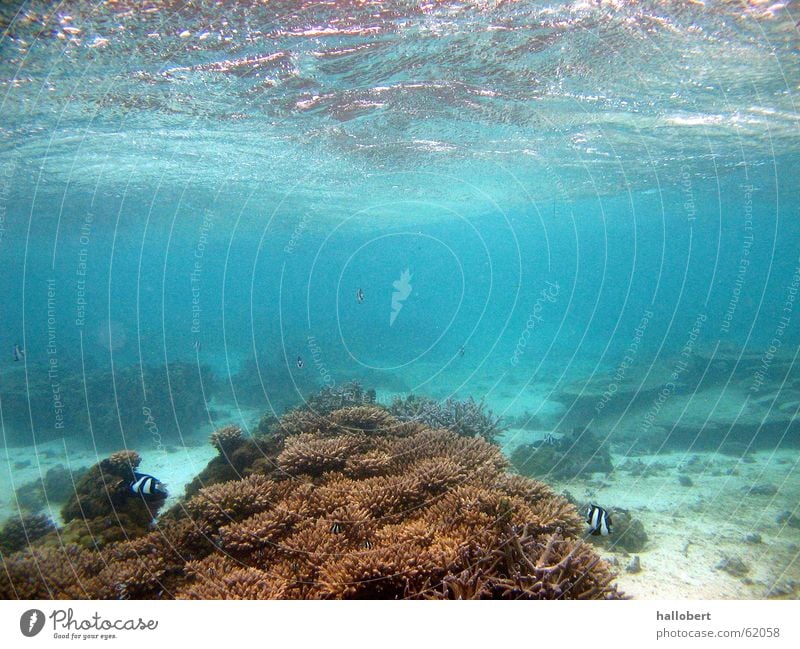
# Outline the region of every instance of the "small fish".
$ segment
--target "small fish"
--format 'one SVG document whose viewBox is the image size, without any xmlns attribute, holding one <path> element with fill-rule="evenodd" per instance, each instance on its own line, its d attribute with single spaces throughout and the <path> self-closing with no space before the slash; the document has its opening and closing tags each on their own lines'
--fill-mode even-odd
<svg viewBox="0 0 800 649">
<path fill-rule="evenodd" d="M 465 352 L 465 349 L 463 345 L 460 348 L 458 353 L 460 357 L 463 357 Z"/>
<path fill-rule="evenodd" d="M 145 497 L 149 496 L 156 497 L 163 497 L 167 496 L 166 485 L 151 475 L 134 472 L 134 480 L 130 485 L 131 493 Z"/>
<path fill-rule="evenodd" d="M 590 504 L 587 509 L 587 522 L 590 527 L 592 535 L 609 535 L 611 532 L 612 521 L 606 510 L 594 504 Z"/>
<path fill-rule="evenodd" d="M 362 304 L 364 300 L 364 294 L 361 288 L 358 288 L 357 292 L 356 293 L 357 303 Z"/>
<path fill-rule="evenodd" d="M 334 522 L 330 527 L 330 532 L 334 534 L 338 534 L 342 532 L 343 528 L 341 524 L 338 522 Z"/>
<path fill-rule="evenodd" d="M 301 370 L 304 366 L 304 362 L 301 356 L 297 356 L 296 363 L 297 367 Z"/>
<path fill-rule="evenodd" d="M 547 433 L 542 441 L 542 445 L 555 446 L 558 444 L 558 440 L 555 436 L 550 433 Z"/>
<path fill-rule="evenodd" d="M 368 550 L 372 549 L 373 548 L 373 544 L 371 540 L 369 539 L 365 539 L 363 543 L 363 547 Z"/>
<path fill-rule="evenodd" d="M 16 343 L 13 348 L 13 357 L 15 362 L 21 361 L 25 356 L 25 350 L 21 348 Z"/>
<path fill-rule="evenodd" d="M 201 350 L 201 343 L 199 340 L 195 340 L 193 344 L 193 347 L 196 352 L 200 352 Z"/>
</svg>

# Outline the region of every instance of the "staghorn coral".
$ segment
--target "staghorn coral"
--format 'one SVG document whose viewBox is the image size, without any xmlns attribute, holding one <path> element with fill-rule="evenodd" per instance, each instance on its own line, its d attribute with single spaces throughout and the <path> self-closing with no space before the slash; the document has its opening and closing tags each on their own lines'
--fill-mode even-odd
<svg viewBox="0 0 800 649">
<path fill-rule="evenodd" d="M 338 386 L 323 387 L 316 395 L 310 396 L 305 403 L 304 408 L 319 415 L 325 415 L 334 411 L 375 404 L 376 398 L 375 390 L 371 389 L 365 391 L 358 381 L 354 380 Z"/>
<path fill-rule="evenodd" d="M 327 471 L 339 471 L 343 469 L 352 455 L 365 447 L 366 437 L 362 435 L 346 434 L 338 437 L 326 438 L 314 433 L 304 433 L 288 438 L 284 449 L 278 457 L 279 466 L 289 474 L 294 475 L 305 473 L 309 475 L 320 475 Z"/>
<path fill-rule="evenodd" d="M 306 432 L 314 432 L 326 435 L 335 435 L 345 433 L 353 433 L 374 431 L 379 429 L 384 431 L 391 426 L 396 427 L 401 435 L 405 431 L 411 431 L 415 429 L 407 427 L 380 406 L 359 406 L 330 412 L 323 414 L 304 409 L 289 411 L 280 421 L 277 434 L 284 437 L 300 434 Z"/>
<path fill-rule="evenodd" d="M 252 474 L 269 474 L 275 470 L 274 458 L 278 453 L 282 443 L 280 438 L 274 435 L 267 435 L 246 439 L 240 438 L 236 442 L 232 431 L 225 434 L 225 442 L 212 435 L 211 443 L 218 449 L 219 455 L 212 459 L 206 467 L 185 487 L 185 496 L 190 497 L 196 494 L 204 487 L 232 480 L 238 480 Z"/>
<path fill-rule="evenodd" d="M 227 455 L 235 450 L 242 444 L 242 431 L 240 427 L 235 425 L 228 425 L 213 432 L 210 438 L 211 445 L 222 455 Z"/>
<path fill-rule="evenodd" d="M 390 413 L 402 421 L 415 421 L 434 428 L 446 428 L 464 436 L 473 437 L 479 436 L 492 442 L 503 430 L 500 417 L 494 416 L 483 401 L 477 402 L 471 397 L 464 401 L 450 398 L 441 403 L 429 398 L 410 394 L 407 398 L 395 398 L 389 409 Z"/>
<path fill-rule="evenodd" d="M 314 428 L 288 437 L 266 457 L 274 468 L 267 474 L 254 473 L 203 488 L 161 518 L 156 528 L 142 537 L 118 542 L 99 550 L 66 548 L 72 580 L 61 565 L 46 577 L 30 580 L 30 574 L 57 561 L 58 553 L 50 548 L 10 556 L 6 575 L 0 575 L 0 596 L 227 598 L 620 598 L 608 566 L 578 537 L 583 523 L 574 507 L 543 484 L 506 473 L 507 465 L 498 448 L 482 439 L 465 437 L 452 431 L 402 426 L 396 419 L 357 407 L 329 413 L 325 429 Z"/>
</svg>

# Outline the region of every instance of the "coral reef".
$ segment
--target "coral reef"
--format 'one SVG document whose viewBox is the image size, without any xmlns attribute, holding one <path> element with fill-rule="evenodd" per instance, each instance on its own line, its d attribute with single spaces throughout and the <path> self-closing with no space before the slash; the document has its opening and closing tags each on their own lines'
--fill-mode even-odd
<svg viewBox="0 0 800 649">
<path fill-rule="evenodd" d="M 66 502 L 74 492 L 74 485 L 82 476 L 87 469 L 82 468 L 71 471 L 61 464 L 49 468 L 43 479 L 37 479 L 23 484 L 15 490 L 16 502 L 21 509 L 33 512 L 39 511 L 49 503 L 62 504 Z"/>
<path fill-rule="evenodd" d="M 610 453 L 606 445 L 590 431 L 576 428 L 561 438 L 550 437 L 550 443 L 543 442 L 521 445 L 513 452 L 511 459 L 514 466 L 521 474 L 534 477 L 544 477 L 560 479 L 571 479 L 581 475 L 597 472 L 602 473 L 609 473 L 613 471 Z"/>
<path fill-rule="evenodd" d="M 132 451 L 119 451 L 90 468 L 75 485 L 74 493 L 61 510 L 62 517 L 66 524 L 61 533 L 64 540 L 88 547 L 102 546 L 115 541 L 143 535 L 149 532 L 152 522 L 166 498 L 156 495 L 145 498 L 132 492 L 131 485 L 134 481 L 134 474 L 140 462 L 138 454 Z"/>
<path fill-rule="evenodd" d="M 235 425 L 229 425 L 213 432 L 210 438 L 210 442 L 215 449 L 221 454 L 227 455 L 235 451 L 242 443 L 242 431 L 240 427 Z"/>
<path fill-rule="evenodd" d="M 258 449 L 264 455 L 250 466 L 250 474 L 207 486 L 161 517 L 156 528 L 148 534 L 93 550 L 69 546 L 61 553 L 47 547 L 11 556 L 0 579 L 0 596 L 126 598 L 132 597 L 219 598 L 620 598 L 609 567 L 579 536 L 584 524 L 573 506 L 541 483 L 506 473 L 507 463 L 497 447 L 480 438 L 462 436 L 456 432 L 400 422 L 372 405 L 333 411 L 319 420 L 323 425 L 282 437 L 277 445 Z M 255 448 L 253 439 L 240 441 L 232 455 Z"/>
<path fill-rule="evenodd" d="M 330 413 L 336 410 L 358 406 L 365 406 L 374 405 L 376 401 L 376 393 L 374 389 L 364 390 L 359 382 L 354 380 L 338 386 L 325 386 L 316 394 L 308 397 L 304 405 L 305 408 L 317 414 L 322 415 Z"/>
<path fill-rule="evenodd" d="M 5 555 L 25 549 L 31 544 L 55 530 L 55 525 L 50 518 L 42 514 L 21 514 L 6 521 L 0 532 L 0 552 Z"/>
<path fill-rule="evenodd" d="M 245 439 L 239 426 L 226 426 L 212 433 L 210 441 L 219 453 L 186 487 L 185 492 L 187 497 L 194 495 L 202 488 L 219 483 L 240 479 L 253 473 L 270 474 L 275 468 L 274 461 L 269 458 L 275 458 L 280 442 L 280 437 L 271 431 L 275 425 L 271 420 L 266 432 L 255 437 Z M 266 421 L 266 416 L 259 425 Z"/>
<path fill-rule="evenodd" d="M 29 364 L 29 374 L 11 371 L 0 386 L 0 398 L 4 405 L 6 444 L 29 444 L 33 442 L 30 431 L 35 430 L 37 443 L 62 437 L 64 430 L 91 431 L 92 448 L 109 450 L 146 439 L 150 441 L 156 430 L 162 442 L 178 438 L 181 427 L 190 428 L 206 421 L 204 395 L 209 398 L 219 387 L 209 366 L 178 362 L 163 366 L 146 366 L 134 365 L 109 369 L 98 368 L 86 373 L 79 359 L 66 359 L 60 365 L 60 397 L 64 404 L 63 428 L 55 429 L 52 414 L 52 386 L 47 374 L 48 364 Z"/>
<path fill-rule="evenodd" d="M 500 417 L 495 417 L 482 401 L 477 403 L 471 396 L 463 402 L 450 397 L 442 403 L 426 397 L 411 395 L 404 398 L 396 397 L 389 408 L 390 413 L 402 421 L 413 421 L 435 428 L 446 428 L 464 436 L 479 436 L 493 442 L 503 430 Z"/>
</svg>

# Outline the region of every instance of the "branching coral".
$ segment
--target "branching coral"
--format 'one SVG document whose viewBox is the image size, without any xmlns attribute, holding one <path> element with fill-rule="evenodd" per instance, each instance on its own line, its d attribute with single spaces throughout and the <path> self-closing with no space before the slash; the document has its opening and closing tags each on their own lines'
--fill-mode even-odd
<svg viewBox="0 0 800 649">
<path fill-rule="evenodd" d="M 207 486 L 165 515 L 148 535 L 114 544 L 99 551 L 67 549 L 74 572 L 71 581 L 61 568 L 32 587 L 26 575 L 38 566 L 50 566 L 57 555 L 51 550 L 11 556 L 5 578 L 0 575 L 0 595 L 107 597 L 250 598 L 619 598 L 609 567 L 577 536 L 583 524 L 574 507 L 540 483 L 506 473 L 507 465 L 498 448 L 480 438 L 464 437 L 453 431 L 404 426 L 384 412 L 359 406 L 327 414 L 325 427 L 314 427 L 289 437 L 265 456 L 274 469 Z"/>
<path fill-rule="evenodd" d="M 450 397 L 442 403 L 426 397 L 411 395 L 405 398 L 395 398 L 389 410 L 399 420 L 419 422 L 434 428 L 446 428 L 464 436 L 472 437 L 479 436 L 492 442 L 502 430 L 501 418 L 493 415 L 483 402 L 476 402 L 471 396 L 463 402 Z"/>
<path fill-rule="evenodd" d="M 220 453 L 186 486 L 186 496 L 190 497 L 198 493 L 201 488 L 232 480 L 238 480 L 252 474 L 268 474 L 276 470 L 274 459 L 282 445 L 281 439 L 276 436 L 263 436 L 246 439 L 236 435 L 232 427 L 227 427 L 223 436 L 212 435 L 211 442 Z"/>
<path fill-rule="evenodd" d="M 234 451 L 242 443 L 242 431 L 240 427 L 235 425 L 229 425 L 217 430 L 211 435 L 210 440 L 211 444 L 217 449 L 220 454 L 226 455 Z"/>
<path fill-rule="evenodd" d="M 339 410 L 374 404 L 376 400 L 376 392 L 371 389 L 365 391 L 359 382 L 354 380 L 341 385 L 322 388 L 319 393 L 311 396 L 306 400 L 305 408 L 319 415 L 324 415 Z"/>
</svg>

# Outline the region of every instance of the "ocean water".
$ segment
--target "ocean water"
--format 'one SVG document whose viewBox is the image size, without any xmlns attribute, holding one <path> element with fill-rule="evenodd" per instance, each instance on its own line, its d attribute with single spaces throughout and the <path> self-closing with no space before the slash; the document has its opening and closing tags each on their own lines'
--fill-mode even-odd
<svg viewBox="0 0 800 649">
<path fill-rule="evenodd" d="M 481 400 L 503 421 L 502 448 L 516 468 L 579 500 L 623 509 L 643 522 L 649 541 L 631 551 L 599 550 L 619 567 L 622 588 L 639 597 L 797 597 L 800 584 L 800 299 L 800 150 L 798 12 L 794 3 L 568 2 L 377 2 L 101 3 L 69 1 L 4 3 L 0 11 L 0 305 L 0 428 L 0 520 L 29 508 L 59 517 L 59 497 L 20 501 L 53 467 L 83 468 L 120 449 L 136 450 L 176 497 L 215 453 L 206 443 L 210 431 L 233 423 L 252 433 L 264 413 L 282 414 L 319 390 L 357 380 L 387 405 L 398 394 Z M 548 434 L 561 445 L 555 461 L 543 467 L 534 460 Z M 674 569 L 687 556 L 697 568 L 687 577 Z M 626 571 L 630 553 L 641 557 L 642 572 Z M 614 469 L 592 465 L 607 454 Z"/>
</svg>

